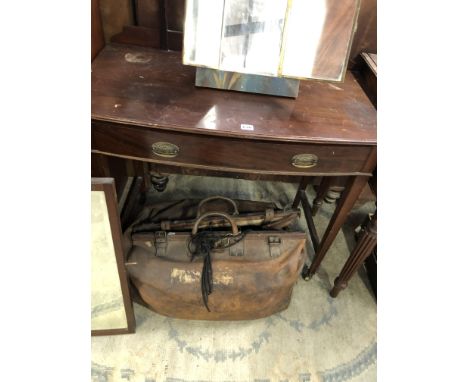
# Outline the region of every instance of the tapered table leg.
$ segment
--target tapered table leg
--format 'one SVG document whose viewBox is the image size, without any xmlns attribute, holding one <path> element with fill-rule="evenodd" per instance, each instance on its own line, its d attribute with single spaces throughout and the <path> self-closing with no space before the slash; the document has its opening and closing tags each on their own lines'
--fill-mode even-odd
<svg viewBox="0 0 468 382">
<path fill-rule="evenodd" d="M 300 190 L 301 198 L 301 204 L 304 212 L 304 216 L 308 227 L 314 250 L 315 251 L 318 249 L 320 242 L 313 219 L 312 214 L 312 209 L 309 203 L 306 192 L 305 190 Z"/>
<path fill-rule="evenodd" d="M 346 288 L 348 282 L 365 260 L 372 252 L 376 246 L 377 242 L 377 212 L 372 218 L 367 226 L 363 228 L 363 232 L 356 245 L 342 269 L 338 277 L 335 279 L 334 286 L 330 292 L 331 297 L 336 297 L 340 291 Z"/>
<path fill-rule="evenodd" d="M 368 176 L 354 176 L 349 178 L 342 197 L 339 201 L 334 213 L 324 235 L 323 236 L 316 254 L 312 263 L 308 270 L 304 276 L 306 280 L 313 276 L 316 272 L 331 245 L 342 226 L 347 216 L 360 194 L 360 193 L 368 180 Z"/>
<path fill-rule="evenodd" d="M 315 216 L 319 210 L 328 191 L 330 187 L 333 177 L 323 177 L 319 187 L 315 198 L 313 201 L 312 211 L 311 212 L 312 216 Z"/>
<path fill-rule="evenodd" d="M 301 191 L 305 191 L 310 181 L 310 178 L 308 177 L 302 177 L 301 181 L 298 188 L 295 198 L 293 202 L 292 207 L 294 209 L 298 207 L 301 201 Z"/>
</svg>

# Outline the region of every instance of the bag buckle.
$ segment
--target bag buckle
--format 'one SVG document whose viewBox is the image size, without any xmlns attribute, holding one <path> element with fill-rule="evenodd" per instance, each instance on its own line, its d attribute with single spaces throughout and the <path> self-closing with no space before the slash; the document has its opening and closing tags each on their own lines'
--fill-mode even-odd
<svg viewBox="0 0 468 382">
<path fill-rule="evenodd" d="M 167 248 L 167 232 L 165 231 L 156 231 L 154 234 L 154 239 L 155 255 L 158 256 L 165 256 Z"/>
<path fill-rule="evenodd" d="M 279 257 L 280 255 L 280 247 L 282 242 L 280 237 L 276 236 L 269 236 L 268 239 L 269 248 L 270 252 L 270 257 Z"/>
</svg>

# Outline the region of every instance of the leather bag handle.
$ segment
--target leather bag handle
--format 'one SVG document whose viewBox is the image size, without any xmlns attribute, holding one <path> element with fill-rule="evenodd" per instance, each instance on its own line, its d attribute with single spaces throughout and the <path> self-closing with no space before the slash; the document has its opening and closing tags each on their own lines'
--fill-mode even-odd
<svg viewBox="0 0 468 382">
<path fill-rule="evenodd" d="M 196 235 L 198 231 L 198 227 L 200 222 L 206 218 L 209 217 L 216 216 L 225 218 L 229 223 L 232 227 L 232 234 L 236 236 L 239 232 L 237 225 L 233 219 L 232 218 L 232 217 L 227 214 L 220 212 L 208 212 L 197 218 L 197 219 L 192 229 L 192 235 Z"/>
<path fill-rule="evenodd" d="M 221 196 L 213 196 L 204 199 L 200 201 L 197 209 L 197 217 L 198 219 L 201 215 L 201 209 L 202 205 L 208 202 L 215 200 L 223 200 L 229 202 L 233 207 L 233 211 L 230 215 L 239 215 L 238 207 L 237 206 L 233 199 Z"/>
</svg>

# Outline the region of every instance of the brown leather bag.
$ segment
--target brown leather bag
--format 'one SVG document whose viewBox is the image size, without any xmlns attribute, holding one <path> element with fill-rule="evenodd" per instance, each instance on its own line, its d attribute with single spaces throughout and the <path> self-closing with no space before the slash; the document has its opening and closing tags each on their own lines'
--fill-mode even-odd
<svg viewBox="0 0 468 382">
<path fill-rule="evenodd" d="M 176 318 L 210 320 L 241 320 L 262 318 L 288 308 L 294 284 L 298 278 L 305 262 L 304 248 L 306 237 L 303 232 L 288 232 L 281 230 L 259 231 L 253 230 L 240 232 L 234 218 L 224 212 L 207 212 L 198 217 L 193 224 L 192 232 L 168 232 L 164 231 L 131 233 L 131 228 L 126 232 L 126 236 L 131 238 L 133 245 L 126 263 L 129 276 L 141 299 L 149 308 L 160 314 Z M 194 238 L 213 239 L 210 256 L 195 256 L 192 260 Z M 225 220 L 232 228 L 232 232 L 218 231 L 214 232 L 210 231 L 198 232 L 199 226 L 211 221 Z"/>
</svg>

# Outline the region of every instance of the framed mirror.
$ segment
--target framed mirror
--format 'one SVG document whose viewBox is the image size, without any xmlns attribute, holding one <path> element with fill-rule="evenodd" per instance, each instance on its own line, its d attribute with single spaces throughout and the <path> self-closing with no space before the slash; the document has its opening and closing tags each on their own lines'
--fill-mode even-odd
<svg viewBox="0 0 468 382">
<path fill-rule="evenodd" d="M 183 60 L 184 64 L 238 73 L 301 79 L 313 79 L 340 82 L 344 79 L 361 0 L 187 0 L 186 5 L 185 27 Z"/>
<path fill-rule="evenodd" d="M 124 257 L 122 245 L 122 236 L 117 204 L 117 197 L 113 178 L 92 178 L 91 183 L 91 263 L 92 267 L 91 274 L 91 335 L 107 335 L 131 333 L 135 333 L 135 320 L 124 263 Z"/>
</svg>

